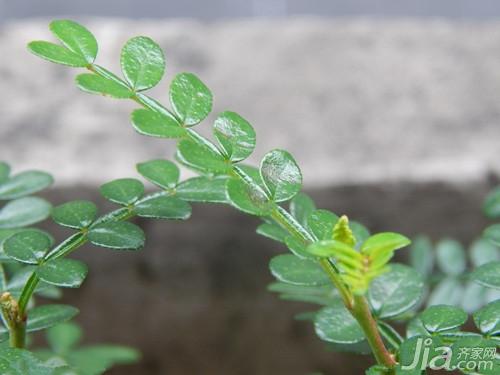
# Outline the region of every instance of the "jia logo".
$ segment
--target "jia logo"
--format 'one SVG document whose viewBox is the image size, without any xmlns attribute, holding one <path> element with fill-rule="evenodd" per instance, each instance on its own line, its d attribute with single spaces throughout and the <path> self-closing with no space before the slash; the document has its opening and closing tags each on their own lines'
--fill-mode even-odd
<svg viewBox="0 0 500 375">
<path fill-rule="evenodd" d="M 411 338 L 404 343 L 401 348 L 401 369 L 406 371 L 411 370 L 423 371 L 427 368 L 434 370 L 444 370 L 479 371 L 483 374 L 499 374 L 500 369 L 498 360 L 496 360 L 496 343 L 477 335 L 473 335 L 460 338 L 452 343 L 445 342 L 441 337 L 423 337 L 419 336 Z"/>
</svg>

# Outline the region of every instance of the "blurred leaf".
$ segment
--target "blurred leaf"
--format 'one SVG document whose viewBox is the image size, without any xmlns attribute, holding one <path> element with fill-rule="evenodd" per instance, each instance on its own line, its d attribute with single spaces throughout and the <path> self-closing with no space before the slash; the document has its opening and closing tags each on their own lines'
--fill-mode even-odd
<svg viewBox="0 0 500 375">
<path fill-rule="evenodd" d="M 163 138 L 180 138 L 186 135 L 186 129 L 181 126 L 175 118 L 147 109 L 137 109 L 132 112 L 131 118 L 133 126 L 138 133 L 149 136 Z"/>
<path fill-rule="evenodd" d="M 44 220 L 49 216 L 52 208 L 50 204 L 43 199 L 36 197 L 24 197 L 8 202 L 0 211 L 0 228 L 6 228 L 6 229 L 22 227 L 31 225 Z"/>
<path fill-rule="evenodd" d="M 52 238 L 47 234 L 39 230 L 32 229 L 28 229 L 13 235 L 4 241 L 3 247 L 5 254 L 11 258 L 23 263 L 33 264 L 37 264 L 41 261 L 52 244 Z"/>
<path fill-rule="evenodd" d="M 292 215 L 304 228 L 307 224 L 307 219 L 311 214 L 312 212 L 316 210 L 315 204 L 313 200 L 306 194 L 301 192 L 294 196 L 290 202 L 290 211 Z"/>
<path fill-rule="evenodd" d="M 484 286 L 492 288 L 500 289 L 500 261 L 498 262 L 491 262 L 483 265 L 473 270 L 473 271 L 470 275 L 471 279 L 476 282 Z"/>
<path fill-rule="evenodd" d="M 53 179 L 48 173 L 37 171 L 26 171 L 13 176 L 0 185 L 0 200 L 9 200 L 18 198 L 29 195 L 44 189 L 53 183 Z"/>
<path fill-rule="evenodd" d="M 135 350 L 131 348 L 121 346 L 105 345 L 97 345 L 95 346 L 81 348 L 71 352 L 68 356 L 68 362 L 75 367 L 79 369 L 82 375 L 100 375 L 115 365 L 124 364 L 129 364 L 137 362 L 141 355 Z"/>
<path fill-rule="evenodd" d="M 67 305 L 59 305 L 56 304 L 52 305 L 44 305 L 36 307 L 29 311 L 27 325 L 27 332 L 39 331 L 56 325 L 68 321 L 78 314 L 79 310 L 74 307 Z"/>
<path fill-rule="evenodd" d="M 424 284 L 423 280 L 419 273 L 411 268 L 401 264 L 391 264 L 390 271 L 380 276 L 373 280 L 370 286 L 368 294 L 368 299 L 375 315 L 382 319 L 395 317 L 412 308 L 418 303 L 422 295 L 422 291 Z"/>
<path fill-rule="evenodd" d="M 144 217 L 166 219 L 187 220 L 191 214 L 191 206 L 186 202 L 176 197 L 162 196 L 151 198 L 139 202 L 135 207 L 135 211 L 138 216 Z"/>
<path fill-rule="evenodd" d="M 463 246 L 457 241 L 449 239 L 445 239 L 440 241 L 439 241 L 436 247 L 436 255 L 437 263 L 440 269 L 445 273 L 449 275 L 460 275 L 465 271 L 466 265 L 465 252 Z"/>
<path fill-rule="evenodd" d="M 484 232 L 484 237 L 489 240 L 493 242 L 496 246 L 500 246 L 500 224 L 493 224 L 486 228 Z"/>
<path fill-rule="evenodd" d="M 47 339 L 52 350 L 56 353 L 62 355 L 66 354 L 76 346 L 80 341 L 82 336 L 82 332 L 81 328 L 77 325 L 73 323 L 63 323 L 52 327 L 47 330 Z"/>
<path fill-rule="evenodd" d="M 89 230 L 88 237 L 90 242 L 95 245 L 115 249 L 123 249 L 136 250 L 144 246 L 145 238 L 144 233 L 140 227 L 128 222 L 109 222 L 107 223 L 99 224 Z"/>
<path fill-rule="evenodd" d="M 10 172 L 10 167 L 6 162 L 0 161 L 0 184 L 3 184 L 8 179 Z"/>
<path fill-rule="evenodd" d="M 474 267 L 478 267 L 486 263 L 500 260 L 500 255 L 498 247 L 497 247 L 488 241 L 484 239 L 478 239 L 471 244 L 470 254 L 471 260 Z"/>
<path fill-rule="evenodd" d="M 485 335 L 491 336 L 500 333 L 500 300 L 489 303 L 480 310 L 473 314 L 473 317 L 475 324 L 480 331 Z"/>
<path fill-rule="evenodd" d="M 97 212 L 97 208 L 95 204 L 89 201 L 77 200 L 79 201 L 74 201 L 68 202 L 54 208 L 52 212 L 52 219 L 57 223 L 64 226 L 77 229 L 81 229 L 89 226 L 95 219 Z"/>
<path fill-rule="evenodd" d="M 62 43 L 62 44 L 72 52 L 78 55 L 85 60 L 88 64 L 92 64 L 97 56 L 98 48 L 97 41 L 90 31 L 83 26 L 71 20 L 56 20 L 51 22 L 49 27 L 52 32 Z"/>
<path fill-rule="evenodd" d="M 280 282 L 275 282 L 268 286 L 268 291 L 280 293 L 280 298 L 287 300 L 297 301 L 322 305 L 330 305 L 335 302 L 341 300 L 338 291 L 331 284 L 318 286 L 312 286 L 296 285 Z"/>
<path fill-rule="evenodd" d="M 457 278 L 453 277 L 445 277 L 435 286 L 430 295 L 427 302 L 427 306 L 442 304 L 455 305 L 455 306 L 460 305 L 461 299 L 462 301 L 464 291 L 461 282 Z"/>
<path fill-rule="evenodd" d="M 0 373 L 4 375 L 64 375 L 69 373 L 60 371 L 64 369 L 49 365 L 43 363 L 32 353 L 26 350 L 7 347 L 0 347 Z"/>
<path fill-rule="evenodd" d="M 221 155 L 216 151 L 207 146 L 203 146 L 190 140 L 183 140 L 178 143 L 178 147 L 176 156 L 178 160 L 183 164 L 198 171 L 204 172 L 221 173 L 228 173 L 231 168 L 231 164 Z"/>
<path fill-rule="evenodd" d="M 170 101 L 175 112 L 179 117 L 184 125 L 189 126 L 195 125 L 205 119 L 212 109 L 212 95 L 210 91 L 198 77 L 191 73 L 180 73 L 172 80 L 170 87 Z"/>
<path fill-rule="evenodd" d="M 165 71 L 165 61 L 163 52 L 159 46 L 150 38 L 142 36 L 138 36 L 128 40 L 122 49 L 120 59 L 122 71 L 127 81 L 135 91 L 140 91 L 150 89 L 159 83 Z"/>
<path fill-rule="evenodd" d="M 218 177 L 211 177 L 201 176 L 188 179 L 181 182 L 176 189 L 176 196 L 181 199 L 193 202 L 227 203 L 228 203 L 226 195 L 226 185 L 228 178 L 224 176 Z"/>
<path fill-rule="evenodd" d="M 234 162 L 242 161 L 252 154 L 255 147 L 256 139 L 256 135 L 254 129 L 246 120 L 236 113 L 227 111 L 220 114 L 215 121 L 213 129 L 214 135 L 223 149 L 228 158 Z"/>
<path fill-rule="evenodd" d="M 54 63 L 65 65 L 73 67 L 86 67 L 88 64 L 86 60 L 81 56 L 75 53 L 60 45 L 45 41 L 33 41 L 28 44 L 28 49 L 34 54 L 46 60 L 50 61 Z"/>
<path fill-rule="evenodd" d="M 88 93 L 101 95 L 106 96 L 113 98 L 120 99 L 127 99 L 132 97 L 133 93 L 130 89 L 116 81 L 93 73 L 84 73 L 77 75 L 76 80 L 77 86 L 83 91 Z"/>
<path fill-rule="evenodd" d="M 311 212 L 308 216 L 306 220 L 307 226 L 309 229 L 315 236 L 319 240 L 328 240 L 332 239 L 333 229 L 335 225 L 339 219 L 337 215 L 327 210 L 319 209 Z"/>
<path fill-rule="evenodd" d="M 419 316 L 418 316 L 409 321 L 407 328 L 406 337 L 409 338 L 417 336 L 429 336 L 429 333 L 424 326 L 422 321 Z"/>
<path fill-rule="evenodd" d="M 100 187 L 100 191 L 103 196 L 107 199 L 113 202 L 123 205 L 127 205 L 135 203 L 138 200 L 144 195 L 144 186 L 142 182 L 136 179 L 128 178 L 124 178 L 122 179 L 118 179 L 104 184 Z"/>
<path fill-rule="evenodd" d="M 497 187 L 492 191 L 488 194 L 483 204 L 483 211 L 487 217 L 494 219 L 499 218 L 500 218 L 500 187 Z"/>
<path fill-rule="evenodd" d="M 280 281 L 298 285 L 307 285 L 311 286 L 328 284 L 330 281 L 328 276 L 321 268 L 317 262 L 311 260 L 301 259 L 291 254 L 285 254 L 283 255 L 279 255 L 272 258 L 269 265 L 272 274 Z"/>
<path fill-rule="evenodd" d="M 164 189 L 171 189 L 175 187 L 179 181 L 179 177 L 180 173 L 179 169 L 173 162 L 166 160 L 157 159 L 137 164 L 137 169 L 140 174 L 149 181 L 154 184 Z"/>
<path fill-rule="evenodd" d="M 467 313 L 471 313 L 478 310 L 481 306 L 482 307 L 486 300 L 486 288 L 476 283 L 472 282 L 468 282 L 465 286 L 463 293 L 460 299 L 460 305 Z"/>
<path fill-rule="evenodd" d="M 57 286 L 69 288 L 77 288 L 81 286 L 88 272 L 88 267 L 83 262 L 73 259 L 64 258 L 60 259 L 52 260 L 37 267 L 36 272 L 39 278 L 45 282 Z"/>
<path fill-rule="evenodd" d="M 424 276 L 430 275 L 432 271 L 434 263 L 434 256 L 433 247 L 431 242 L 429 238 L 425 236 L 419 236 L 414 239 L 410 249 L 410 262 L 411 266 Z"/>
<path fill-rule="evenodd" d="M 319 311 L 316 317 L 315 326 L 316 333 L 322 340 L 342 344 L 352 344 L 360 342 L 365 338 L 362 330 L 358 323 L 344 306 L 342 302 L 339 302 L 324 308 Z"/>
<path fill-rule="evenodd" d="M 267 153 L 261 162 L 260 169 L 260 174 L 274 201 L 279 202 L 288 200 L 292 198 L 300 191 L 302 184 L 302 176 L 299 168 L 292 155 L 283 150 L 274 150 Z"/>
<path fill-rule="evenodd" d="M 259 225 L 257 229 L 257 233 L 261 235 L 276 241 L 284 243 L 286 239 L 287 236 L 289 235 L 287 231 L 280 227 L 278 224 L 270 222 L 270 223 L 266 222 Z"/>
<path fill-rule="evenodd" d="M 419 315 L 425 329 L 431 333 L 436 333 L 456 328 L 464 324 L 467 320 L 468 316 L 463 310 L 457 307 L 448 305 L 437 305 L 429 307 Z"/>
</svg>

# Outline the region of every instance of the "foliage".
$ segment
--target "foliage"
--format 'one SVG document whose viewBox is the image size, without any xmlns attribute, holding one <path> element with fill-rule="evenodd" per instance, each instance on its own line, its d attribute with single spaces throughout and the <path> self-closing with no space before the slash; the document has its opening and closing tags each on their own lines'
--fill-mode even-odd
<svg viewBox="0 0 500 375">
<path fill-rule="evenodd" d="M 212 110 L 213 97 L 207 86 L 192 73 L 181 73 L 174 77 L 169 86 L 170 110 L 143 92 L 159 84 L 165 72 L 165 58 L 158 44 L 146 37 L 134 37 L 124 45 L 120 58 L 123 79 L 95 63 L 98 47 L 95 37 L 84 27 L 71 21 L 52 21 L 50 28 L 60 44 L 43 41 L 30 42 L 29 49 L 35 54 L 52 62 L 73 67 L 84 68 L 88 71 L 75 77 L 78 87 L 86 92 L 118 99 L 131 99 L 141 107 L 132 112 L 131 123 L 140 134 L 177 140 L 175 157 L 178 163 L 201 175 L 179 183 L 179 171 L 173 162 L 155 160 L 138 164 L 138 172 L 162 190 L 145 197 L 142 182 L 130 178 L 113 181 L 100 188 L 103 196 L 121 207 L 96 219 L 96 208 L 89 202 L 70 202 L 56 208 L 53 214 L 54 221 L 77 232 L 54 247 L 49 235 L 39 231 L 15 230 L 4 235 L 4 257 L 29 265 L 27 281 L 16 298 L 9 295 L 2 303 L 13 346 L 18 346 L 16 336 L 33 292 L 45 284 L 69 287 L 79 286 L 87 272 L 80 263 L 64 262 L 66 256 L 87 241 L 105 248 L 138 250 L 145 243 L 142 230 L 126 220 L 134 216 L 185 220 L 190 214 L 189 201 L 225 203 L 264 220 L 257 232 L 286 246 L 291 253 L 273 258 L 270 263 L 271 271 L 278 281 L 269 287 L 286 299 L 321 305 L 320 311 L 300 316 L 313 322 L 317 335 L 335 350 L 373 354 L 378 364 L 368 370 L 368 374 L 421 373 L 402 368 L 418 337 L 430 337 L 448 345 L 462 345 L 461 339 L 468 336 L 459 330 L 468 315 L 458 307 L 439 304 L 417 313 L 424 287 L 423 274 L 427 275 L 432 267 L 429 250 L 422 246 L 412 255 L 416 270 L 404 265 L 389 263 L 395 251 L 411 243 L 405 236 L 390 232 L 371 235 L 364 226 L 323 209 L 317 209 L 311 198 L 301 192 L 302 174 L 292 155 L 283 149 L 272 150 L 264 155 L 258 168 L 242 164 L 255 149 L 255 132 L 249 122 L 235 112 L 225 111 L 217 116 L 213 126 L 213 141 L 198 134 L 194 129 Z M 439 245 L 437 261 L 450 280 L 460 277 L 465 268 L 463 252 L 456 243 L 448 241 Z M 473 315 L 479 331 L 475 343 L 497 339 L 498 303 L 493 302 Z M 471 279 L 487 287 L 498 287 L 498 263 L 484 263 L 470 275 Z M 33 224 L 34 218 L 26 214 L 11 222 L 12 210 L 6 205 L 0 221 L 7 228 Z M 5 366 L 18 367 L 21 361 L 36 362 L 31 354 L 11 349 L 13 354 L 2 357 Z M 48 322 L 38 326 L 47 327 L 71 316 L 69 308 L 55 307 Z M 9 187 L 0 190 L 2 199 L 18 198 L 19 182 L 11 182 Z M 488 215 L 498 217 L 498 195 L 488 197 L 486 208 Z M 405 321 L 411 318 L 405 338 L 392 325 L 394 321 Z M 500 242 L 499 226 L 487 228 L 486 235 L 492 241 Z M 25 183 L 25 191 L 32 193 L 32 183 Z M 46 365 L 46 373 L 51 373 L 53 365 Z M 27 311 L 28 329 L 32 315 Z M 289 212 L 283 205 L 290 200 Z M 38 212 L 37 221 L 45 216 Z M 62 366 L 74 363 L 69 360 Z"/>
</svg>

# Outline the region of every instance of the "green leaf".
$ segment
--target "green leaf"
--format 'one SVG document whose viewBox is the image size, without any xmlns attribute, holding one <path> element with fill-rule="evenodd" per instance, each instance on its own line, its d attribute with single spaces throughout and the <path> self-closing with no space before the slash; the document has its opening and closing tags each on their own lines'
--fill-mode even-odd
<svg viewBox="0 0 500 375">
<path fill-rule="evenodd" d="M 141 201 L 136 205 L 135 210 L 138 216 L 152 218 L 170 219 L 185 220 L 189 218 L 191 214 L 191 207 L 187 202 L 175 197 L 159 196 L 153 198 Z"/>
<path fill-rule="evenodd" d="M 498 247 L 497 247 L 490 242 L 484 239 L 475 240 L 471 246 L 470 252 L 470 256 L 472 263 L 476 268 L 484 264 L 500 260 L 500 255 Z"/>
<path fill-rule="evenodd" d="M 48 342 L 51 348 L 56 354 L 63 355 L 67 354 L 71 350 L 79 343 L 82 337 L 82 329 L 77 325 L 73 323 L 68 322 L 59 324 L 48 329 L 46 334 Z"/>
<path fill-rule="evenodd" d="M 466 265 L 465 252 L 462 245 L 457 241 L 449 239 L 445 239 L 440 241 L 439 241 L 436 247 L 436 255 L 437 263 L 440 269 L 445 273 L 449 275 L 460 275 L 465 271 Z"/>
<path fill-rule="evenodd" d="M 0 185 L 4 183 L 8 178 L 10 173 L 10 166 L 6 163 L 2 161 L 0 161 Z"/>
<path fill-rule="evenodd" d="M 78 200 L 80 201 L 74 201 L 68 202 L 54 208 L 52 212 L 52 219 L 57 223 L 64 226 L 77 229 L 81 229 L 89 226 L 95 219 L 97 212 L 97 208 L 95 204 L 89 201 Z"/>
<path fill-rule="evenodd" d="M 485 264 L 477 268 L 472 272 L 470 276 L 472 280 L 484 286 L 497 289 L 500 289 L 500 261 L 498 262 L 493 262 Z"/>
<path fill-rule="evenodd" d="M 256 188 L 245 183 L 238 179 L 230 178 L 227 182 L 227 199 L 234 207 L 248 214 L 260 216 L 267 216 L 272 208 L 271 203 L 260 189 Z"/>
<path fill-rule="evenodd" d="M 36 307 L 29 311 L 27 325 L 27 331 L 30 332 L 42 330 L 70 320 L 79 313 L 78 309 L 72 306 L 66 305 L 54 304 L 52 305 L 44 305 Z"/>
<path fill-rule="evenodd" d="M 333 303 L 340 301 L 340 297 L 338 291 L 330 283 L 329 285 L 315 286 L 294 285 L 288 283 L 276 282 L 268 285 L 268 291 L 275 292 L 282 294 L 279 297 L 285 300 L 305 302 L 327 306 Z"/>
<path fill-rule="evenodd" d="M 26 350 L 7 347 L 0 347 L 0 373 L 3 375 L 71 375 L 71 373 L 66 372 L 62 367 L 55 364 L 42 363 L 34 354 Z"/>
<path fill-rule="evenodd" d="M 245 159 L 252 154 L 256 143 L 256 135 L 252 126 L 246 120 L 236 113 L 227 111 L 220 114 L 214 122 L 214 135 L 229 159 L 234 162 L 238 162 Z"/>
<path fill-rule="evenodd" d="M 131 118 L 133 126 L 138 133 L 149 136 L 163 138 L 179 138 L 183 137 L 187 134 L 186 129 L 179 124 L 176 119 L 154 111 L 146 109 L 137 109 L 132 112 Z"/>
<path fill-rule="evenodd" d="M 94 36 L 83 26 L 75 22 L 68 20 L 57 20 L 50 23 L 50 29 L 55 36 L 60 40 L 63 45 L 71 51 L 84 59 L 88 64 L 92 64 L 97 56 L 98 48 L 97 42 Z"/>
<path fill-rule="evenodd" d="M 175 112 L 185 126 L 191 126 L 195 125 L 205 119 L 212 109 L 212 95 L 210 91 L 198 77 L 191 73 L 180 73 L 172 80 L 170 87 L 170 101 Z"/>
<path fill-rule="evenodd" d="M 121 52 L 121 65 L 122 71 L 127 81 L 135 91 L 140 91 L 150 89 L 159 83 L 165 71 L 165 61 L 163 52 L 157 43 L 148 37 L 138 36 L 127 41 Z"/>
<path fill-rule="evenodd" d="M 187 166 L 201 172 L 223 173 L 225 174 L 230 172 L 231 164 L 221 155 L 216 151 L 207 146 L 201 145 L 190 140 L 183 140 L 178 143 L 178 147 L 176 155 L 178 161 Z"/>
<path fill-rule="evenodd" d="M 10 178 L 5 182 L 0 185 L 0 200 L 9 200 L 18 198 L 29 195 L 44 189 L 53 183 L 53 179 L 49 174 L 38 171 L 27 171 L 18 174 Z"/>
<path fill-rule="evenodd" d="M 460 303 L 463 298 L 464 288 L 463 290 L 462 284 L 456 277 L 450 276 L 451 277 L 446 277 L 437 284 L 430 295 L 427 302 L 427 306 L 437 305 L 441 304 L 456 305 L 460 305 Z"/>
<path fill-rule="evenodd" d="M 266 222 L 259 225 L 256 231 L 259 234 L 263 236 L 279 242 L 285 243 L 286 239 L 289 235 L 287 231 L 282 228 L 277 224 L 272 222 L 268 223 Z"/>
<path fill-rule="evenodd" d="M 270 193 L 272 198 L 275 202 L 279 202 L 288 200 L 292 198 L 300 191 L 302 184 L 302 176 L 299 168 L 291 154 L 283 150 L 273 150 L 266 154 L 263 159 L 260 166 L 260 173 L 263 181 Z"/>
<path fill-rule="evenodd" d="M 293 254 L 302 259 L 315 259 L 315 257 L 307 251 L 307 246 L 309 245 L 305 242 L 295 237 L 295 236 L 290 235 L 285 238 L 285 243 L 288 248 Z"/>
<path fill-rule="evenodd" d="M 399 315 L 413 308 L 419 301 L 422 295 L 424 284 L 423 280 L 419 273 L 407 266 L 400 264 L 391 264 L 390 271 L 378 277 L 372 281 L 368 294 L 368 299 L 375 315 L 382 319 L 391 318 Z"/>
<path fill-rule="evenodd" d="M 54 63 L 60 64 L 73 67 L 86 67 L 88 64 L 84 58 L 77 54 L 60 45 L 45 41 L 33 41 L 28 44 L 28 48 L 31 52 L 39 57 Z"/>
<path fill-rule="evenodd" d="M 464 324 L 467 320 L 468 316 L 463 310 L 457 307 L 448 305 L 437 305 L 429 307 L 419 315 L 425 329 L 431 333 L 436 333 L 456 328 Z"/>
<path fill-rule="evenodd" d="M 301 259 L 291 254 L 286 254 L 284 255 L 279 255 L 272 258 L 269 265 L 271 272 L 275 278 L 282 282 L 286 282 L 290 284 L 312 286 L 328 284 L 330 282 L 328 276 L 321 268 L 317 262 L 311 260 Z"/>
<path fill-rule="evenodd" d="M 476 311 L 482 307 L 486 302 L 486 295 L 487 289 L 479 284 L 470 281 L 466 283 L 466 284 L 460 296 L 460 305 L 467 313 L 471 313 Z"/>
<path fill-rule="evenodd" d="M 88 93 L 101 95 L 106 96 L 113 98 L 120 99 L 127 99 L 132 97 L 133 93 L 130 89 L 114 80 L 100 76 L 96 74 L 92 73 L 84 73 L 77 75 L 76 80 L 77 86 L 83 91 Z"/>
<path fill-rule="evenodd" d="M 101 186 L 100 191 L 103 196 L 107 199 L 113 202 L 124 205 L 129 205 L 134 203 L 141 198 L 144 194 L 144 186 L 140 180 L 129 178 L 124 178 L 111 181 Z"/>
<path fill-rule="evenodd" d="M 194 202 L 227 203 L 228 203 L 226 192 L 226 184 L 228 179 L 226 176 L 214 177 L 201 176 L 188 179 L 181 182 L 176 189 L 176 196 L 184 200 Z"/>
<path fill-rule="evenodd" d="M 45 220 L 50 214 L 52 208 L 49 202 L 37 197 L 25 197 L 14 200 L 6 204 L 0 211 L 0 228 L 16 228 L 30 225 Z"/>
<path fill-rule="evenodd" d="M 13 235 L 4 241 L 3 248 L 5 254 L 11 258 L 23 263 L 32 264 L 38 264 L 43 258 L 51 246 L 53 241 L 49 235 L 43 231 L 32 229 L 27 229 Z"/>
<path fill-rule="evenodd" d="M 365 337 L 361 328 L 358 323 L 345 307 L 342 302 L 338 302 L 319 311 L 316 317 L 315 324 L 315 330 L 317 334 L 322 340 L 335 343 L 344 344 L 353 344 L 364 340 Z"/>
<path fill-rule="evenodd" d="M 123 249 L 136 250 L 144 246 L 145 238 L 144 233 L 140 227 L 128 222 L 108 222 L 91 227 L 88 236 L 90 242 L 95 245 L 108 248 L 117 249 Z"/>
<path fill-rule="evenodd" d="M 294 196 L 290 202 L 290 211 L 292 215 L 304 228 L 307 224 L 307 220 L 310 215 L 317 209 L 314 202 L 306 193 L 300 192 Z"/>
<path fill-rule="evenodd" d="M 493 224 L 485 229 L 484 233 L 484 237 L 489 240 L 493 242 L 496 246 L 500 246 L 500 224 Z"/>
<path fill-rule="evenodd" d="M 335 225 L 339 219 L 339 217 L 333 213 L 327 210 L 320 209 L 314 211 L 309 214 L 306 220 L 307 226 L 308 228 L 314 235 L 318 240 L 328 240 L 332 239 L 333 229 Z"/>
<path fill-rule="evenodd" d="M 493 219 L 500 218 L 500 187 L 498 187 L 489 193 L 485 200 L 483 204 L 483 211 L 486 216 Z"/>
<path fill-rule="evenodd" d="M 375 259 L 383 256 L 394 251 L 408 246 L 411 242 L 408 238 L 400 234 L 391 232 L 385 232 L 376 234 L 368 238 L 363 244 L 361 248 L 361 252 L 369 255 Z"/>
<path fill-rule="evenodd" d="M 485 335 L 491 336 L 500 333 L 500 300 L 497 300 L 490 303 L 485 306 L 480 310 L 473 314 L 473 317 L 475 324 L 479 330 Z"/>
<path fill-rule="evenodd" d="M 81 348 L 73 351 L 68 355 L 68 362 L 73 366 L 83 372 L 82 375 L 98 375 L 103 373 L 115 365 L 124 364 L 129 364 L 137 362 L 140 357 L 140 353 L 131 348 L 121 346 L 109 345 L 93 345 L 95 346 Z"/>
<path fill-rule="evenodd" d="M 166 190 L 175 188 L 179 180 L 180 172 L 178 167 L 172 162 L 167 160 L 157 159 L 137 164 L 137 171 L 145 178 L 152 183 Z"/>
<path fill-rule="evenodd" d="M 315 242 L 308 246 L 307 249 L 308 253 L 321 258 L 326 258 L 335 257 L 343 255 L 352 256 L 353 260 L 361 258 L 359 253 L 358 253 L 351 247 L 342 242 L 334 240 L 324 240 L 322 241 Z"/>
<path fill-rule="evenodd" d="M 88 267 L 83 262 L 73 259 L 63 258 L 50 261 L 37 267 L 36 272 L 39 278 L 49 284 L 69 288 L 77 288 L 81 286 L 88 272 Z"/>
<path fill-rule="evenodd" d="M 413 241 L 412 245 L 410 249 L 410 262 L 411 266 L 424 276 L 430 275 L 432 271 L 434 262 L 434 256 L 432 244 L 429 238 L 425 236 L 417 236 Z"/>
</svg>

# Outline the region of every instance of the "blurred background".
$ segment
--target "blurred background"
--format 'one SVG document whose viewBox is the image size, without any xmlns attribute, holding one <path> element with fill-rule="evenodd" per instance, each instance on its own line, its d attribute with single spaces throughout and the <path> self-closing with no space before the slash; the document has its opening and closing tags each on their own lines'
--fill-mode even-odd
<svg viewBox="0 0 500 375">
<path fill-rule="evenodd" d="M 76 198 L 93 200 L 108 208 L 97 192 L 99 185 L 114 178 L 135 176 L 135 163 L 173 155 L 173 143 L 135 135 L 128 118 L 133 105 L 80 93 L 72 81 L 76 71 L 42 61 L 26 52 L 25 44 L 32 39 L 51 39 L 47 26 L 53 18 L 70 17 L 85 24 L 96 36 L 100 44 L 99 63 L 118 72 L 119 50 L 128 38 L 139 34 L 151 36 L 164 48 L 167 59 L 167 77 L 153 92 L 160 101 L 168 101 L 168 80 L 181 71 L 193 71 L 211 88 L 215 98 L 213 115 L 200 128 L 208 135 L 210 122 L 220 110 L 234 110 L 253 123 L 259 138 L 254 163 L 270 148 L 285 148 L 294 154 L 303 171 L 306 189 L 321 207 L 356 218 L 374 231 L 395 230 L 410 236 L 425 232 L 435 239 L 450 236 L 469 244 L 487 224 L 479 209 L 486 192 L 498 182 L 500 167 L 500 1 L 434 0 L 407 1 L 289 0 L 136 1 L 0 0 L 0 159 L 8 161 L 16 171 L 38 168 L 53 173 L 57 182 L 47 196 L 56 204 Z M 142 253 L 118 254 L 87 246 L 76 255 L 90 264 L 90 275 L 81 290 L 65 292 L 65 301 L 81 308 L 78 320 L 86 329 L 87 342 L 111 342 L 132 345 L 143 351 L 143 361 L 139 365 L 115 370 L 109 374 L 295 375 L 322 372 L 326 374 L 362 374 L 366 363 L 353 356 L 327 353 L 309 323 L 292 320 L 294 314 L 312 307 L 285 301 L 265 291 L 272 279 L 267 268 L 268 259 L 285 249 L 255 234 L 256 219 L 239 214 L 229 207 L 196 205 L 189 223 L 140 221 L 149 242 Z"/>
</svg>

